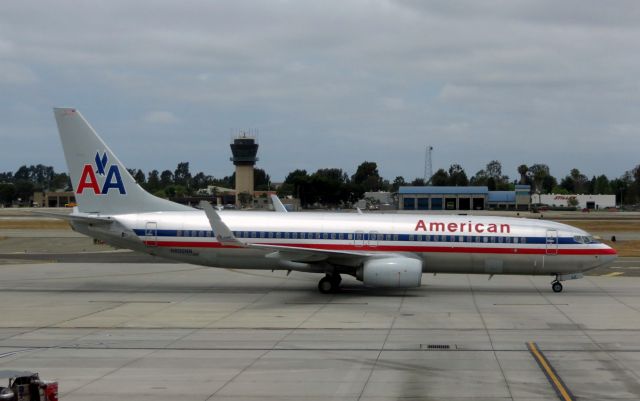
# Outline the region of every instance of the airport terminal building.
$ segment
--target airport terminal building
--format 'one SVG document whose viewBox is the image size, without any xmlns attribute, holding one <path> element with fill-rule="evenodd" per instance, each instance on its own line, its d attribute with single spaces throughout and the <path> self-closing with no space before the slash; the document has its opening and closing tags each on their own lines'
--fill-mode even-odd
<svg viewBox="0 0 640 401">
<path fill-rule="evenodd" d="M 530 185 L 516 185 L 515 191 L 491 191 L 485 186 L 470 186 L 466 187 L 444 186 L 404 186 L 399 188 L 398 195 L 398 209 L 403 210 L 484 210 L 490 209 L 501 210 L 515 210 L 526 211 L 531 208 Z"/>
<path fill-rule="evenodd" d="M 577 209 L 584 209 L 597 210 L 616 207 L 616 195 L 604 195 L 600 194 L 596 195 L 586 194 L 571 195 L 561 194 L 533 194 L 532 199 L 534 204 L 541 204 L 553 207 L 569 207 L 572 199 L 575 199 Z"/>
</svg>

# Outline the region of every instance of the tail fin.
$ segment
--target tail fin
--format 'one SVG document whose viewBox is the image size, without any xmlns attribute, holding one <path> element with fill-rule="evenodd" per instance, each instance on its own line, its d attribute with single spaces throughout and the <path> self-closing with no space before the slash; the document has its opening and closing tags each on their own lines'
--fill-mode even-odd
<svg viewBox="0 0 640 401">
<path fill-rule="evenodd" d="M 54 112 L 78 208 L 79 212 L 107 214 L 120 214 L 165 211 L 178 211 L 193 210 L 192 208 L 151 195 L 139 186 L 123 165 L 78 111 L 72 108 L 54 108 Z"/>
</svg>

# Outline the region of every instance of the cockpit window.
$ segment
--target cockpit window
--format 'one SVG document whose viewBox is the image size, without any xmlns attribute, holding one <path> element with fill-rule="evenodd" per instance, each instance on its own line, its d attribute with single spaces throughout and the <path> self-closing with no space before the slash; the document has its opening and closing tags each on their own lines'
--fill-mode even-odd
<svg viewBox="0 0 640 401">
<path fill-rule="evenodd" d="M 574 236 L 574 240 L 579 243 L 586 244 L 588 244 L 594 242 L 594 240 L 592 236 L 584 236 L 576 235 L 578 236 Z"/>
</svg>

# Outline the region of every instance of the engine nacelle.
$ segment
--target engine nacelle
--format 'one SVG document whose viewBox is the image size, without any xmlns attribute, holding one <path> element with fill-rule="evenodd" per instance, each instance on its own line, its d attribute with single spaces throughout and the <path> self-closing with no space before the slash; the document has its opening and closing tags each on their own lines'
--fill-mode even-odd
<svg viewBox="0 0 640 401">
<path fill-rule="evenodd" d="M 362 267 L 357 270 L 357 279 L 362 281 L 364 285 L 372 287 L 403 288 L 419 287 L 421 285 L 422 269 L 422 260 L 405 257 L 388 257 L 390 258 L 373 259 L 365 261 Z"/>
</svg>

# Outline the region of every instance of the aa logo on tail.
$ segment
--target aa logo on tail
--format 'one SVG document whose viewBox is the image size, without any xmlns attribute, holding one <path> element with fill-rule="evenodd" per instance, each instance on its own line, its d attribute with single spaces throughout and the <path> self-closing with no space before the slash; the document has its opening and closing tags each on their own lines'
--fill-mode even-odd
<svg viewBox="0 0 640 401">
<path fill-rule="evenodd" d="M 120 194 L 124 195 L 126 192 L 118 166 L 114 164 L 109 167 L 107 172 L 108 158 L 107 153 L 103 152 L 102 157 L 98 151 L 95 157 L 95 166 L 91 164 L 85 164 L 82 171 L 80 179 L 76 188 L 76 194 L 82 194 L 85 189 L 90 190 L 96 195 L 103 195 L 108 194 L 109 190 L 113 189 L 117 189 Z M 101 186 L 97 177 L 100 177 Z"/>
</svg>

